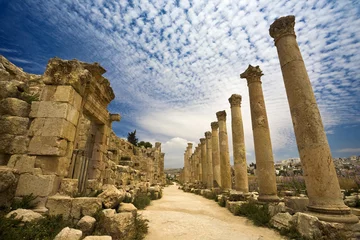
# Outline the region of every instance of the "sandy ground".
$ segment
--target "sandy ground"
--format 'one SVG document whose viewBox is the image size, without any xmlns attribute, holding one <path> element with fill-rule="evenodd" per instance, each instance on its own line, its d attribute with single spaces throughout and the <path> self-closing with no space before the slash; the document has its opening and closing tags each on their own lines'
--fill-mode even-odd
<svg viewBox="0 0 360 240">
<path fill-rule="evenodd" d="M 178 240 L 182 239 L 187 240 L 216 240 L 243 240 L 269 240 L 284 239 L 278 233 L 271 229 L 254 226 L 250 221 L 245 218 L 232 215 L 226 208 L 222 208 L 214 201 L 209 200 L 197 195 L 190 193 L 186 193 L 181 190 L 177 190 L 178 186 L 173 185 L 165 188 L 164 187 L 162 199 L 154 201 L 144 210 L 138 212 L 149 220 L 149 232 L 145 239 L 148 240 Z"/>
</svg>

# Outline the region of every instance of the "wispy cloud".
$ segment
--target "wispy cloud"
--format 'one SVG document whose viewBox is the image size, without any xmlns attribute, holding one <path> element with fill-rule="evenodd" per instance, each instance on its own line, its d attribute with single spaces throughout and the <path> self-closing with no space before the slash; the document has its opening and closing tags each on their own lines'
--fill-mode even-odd
<svg viewBox="0 0 360 240">
<path fill-rule="evenodd" d="M 340 149 L 335 152 L 344 153 L 348 153 L 353 154 L 357 153 L 355 154 L 360 154 L 360 148 L 343 148 L 345 149 Z"/>
<path fill-rule="evenodd" d="M 234 92 L 243 95 L 242 111 L 244 123 L 246 145 L 249 159 L 254 161 L 252 134 L 248 90 L 245 80 L 239 78 L 239 74 L 247 68 L 248 64 L 259 65 L 265 74 L 262 80 L 273 146 L 275 154 L 286 149 L 294 149 L 295 142 L 292 124 L 280 68 L 275 46 L 268 32 L 269 25 L 278 17 L 290 14 L 296 15 L 297 21 L 295 27 L 299 44 L 316 96 L 327 132 L 331 133 L 333 127 L 343 123 L 359 125 L 360 99 L 360 83 L 357 78 L 360 74 L 359 64 L 360 30 L 360 20 L 358 9 L 359 3 L 355 1 L 266 1 L 227 1 L 223 0 L 205 1 L 167 1 L 153 0 L 111 1 L 89 0 L 78 1 L 62 0 L 24 0 L 23 7 L 31 6 L 31 13 L 37 18 L 50 24 L 63 37 L 76 39 L 79 45 L 88 48 L 86 59 L 93 59 L 101 63 L 108 70 L 107 75 L 117 95 L 111 109 L 120 111 L 124 119 L 132 119 L 140 137 L 163 141 L 166 152 L 176 152 L 180 146 L 185 149 L 187 140 L 197 143 L 204 133 L 210 129 L 210 122 L 216 120 L 215 111 L 226 110 L 228 114 L 228 124 L 229 142 L 231 146 L 230 106 L 227 100 Z M 181 154 L 177 161 L 179 166 L 183 163 Z"/>
</svg>

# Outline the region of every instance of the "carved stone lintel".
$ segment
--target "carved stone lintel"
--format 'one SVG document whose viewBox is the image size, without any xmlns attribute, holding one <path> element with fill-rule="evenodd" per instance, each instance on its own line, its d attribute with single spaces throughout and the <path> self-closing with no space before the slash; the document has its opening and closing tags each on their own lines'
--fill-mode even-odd
<svg viewBox="0 0 360 240">
<path fill-rule="evenodd" d="M 211 122 L 211 126 L 212 130 L 215 130 L 219 128 L 219 126 L 218 122 Z"/>
<path fill-rule="evenodd" d="M 210 139 L 212 135 L 213 134 L 209 131 L 205 132 L 205 137 L 208 139 Z"/>
<path fill-rule="evenodd" d="M 121 119 L 121 118 L 120 114 L 112 114 L 112 112 L 109 116 L 110 123 L 111 122 L 118 121 L 118 123 Z"/>
<path fill-rule="evenodd" d="M 216 114 L 218 121 L 226 121 L 226 111 L 224 110 L 222 111 L 218 111 Z"/>
<path fill-rule="evenodd" d="M 275 43 L 279 38 L 280 38 L 286 35 L 295 35 L 294 27 L 295 25 L 295 16 L 291 15 L 283 17 L 281 17 L 273 22 L 270 26 L 269 33 L 272 38 L 274 38 Z"/>
<path fill-rule="evenodd" d="M 205 144 L 206 143 L 206 139 L 204 138 L 200 138 L 200 140 L 201 144 Z"/>
<path fill-rule="evenodd" d="M 228 100 L 230 104 L 231 107 L 238 106 L 242 105 L 241 104 L 242 98 L 242 96 L 238 94 L 232 94 L 230 98 Z"/>
<path fill-rule="evenodd" d="M 240 78 L 246 78 L 248 85 L 251 83 L 257 82 L 261 83 L 260 77 L 263 75 L 262 70 L 258 67 L 260 66 L 253 67 L 255 66 L 249 65 L 247 69 L 241 75 L 240 73 Z"/>
</svg>

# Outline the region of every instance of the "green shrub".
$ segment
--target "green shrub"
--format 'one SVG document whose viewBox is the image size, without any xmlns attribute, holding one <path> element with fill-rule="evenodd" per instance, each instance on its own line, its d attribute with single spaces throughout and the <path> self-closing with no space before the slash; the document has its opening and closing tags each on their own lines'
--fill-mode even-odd
<svg viewBox="0 0 360 240">
<path fill-rule="evenodd" d="M 135 219 L 134 225 L 135 224 L 136 233 L 134 239 L 135 240 L 141 240 L 145 238 L 145 236 L 148 232 L 148 227 L 149 229 L 148 222 L 150 222 L 146 219 L 144 219 L 138 214 Z"/>
<path fill-rule="evenodd" d="M 303 240 L 308 240 L 300 234 L 297 230 L 296 227 L 292 225 L 289 229 L 283 228 L 284 229 L 280 230 L 280 234 L 284 236 L 286 236 L 290 239 Z"/>
<path fill-rule="evenodd" d="M 32 94 L 24 92 L 22 92 L 20 98 L 24 101 L 25 101 L 30 104 L 33 102 L 31 101 L 39 101 L 40 94 L 38 93 Z"/>
<path fill-rule="evenodd" d="M 24 197 L 20 200 L 15 199 L 12 203 L 11 205 L 11 209 L 14 210 L 21 208 L 24 209 L 34 209 L 37 205 L 38 203 L 39 202 L 34 200 L 39 196 L 33 196 L 32 192 L 31 194 L 23 196 Z"/>
<path fill-rule="evenodd" d="M 131 159 L 131 157 L 129 156 L 122 156 L 120 159 L 120 160 L 125 161 L 130 161 Z"/>
<path fill-rule="evenodd" d="M 23 223 L 19 220 L 14 219 L 14 217 L 6 218 L 4 213 L 0 215 L 0 240 L 12 240 L 16 239 L 29 240 L 52 240 L 65 226 L 73 227 L 73 223 L 63 220 L 62 215 L 54 216 L 45 216 L 45 218 L 34 222 L 27 222 Z"/>
<path fill-rule="evenodd" d="M 145 194 L 140 194 L 136 196 L 135 197 L 133 203 L 134 206 L 138 209 L 143 209 L 147 206 L 150 205 L 151 199 Z"/>
<path fill-rule="evenodd" d="M 132 201 L 132 197 L 128 197 L 127 193 L 126 195 L 125 193 L 125 197 L 123 201 L 121 202 L 126 203 L 131 203 Z"/>
<path fill-rule="evenodd" d="M 224 207 L 226 206 L 226 199 L 223 195 L 218 202 L 219 206 Z"/>
<path fill-rule="evenodd" d="M 255 225 L 260 226 L 267 226 L 271 218 L 270 213 L 269 215 L 268 204 L 262 205 L 257 204 L 255 201 L 250 201 L 248 202 L 243 204 L 238 207 L 235 211 L 235 215 L 241 216 L 245 216 L 251 220 L 252 220 Z"/>
</svg>

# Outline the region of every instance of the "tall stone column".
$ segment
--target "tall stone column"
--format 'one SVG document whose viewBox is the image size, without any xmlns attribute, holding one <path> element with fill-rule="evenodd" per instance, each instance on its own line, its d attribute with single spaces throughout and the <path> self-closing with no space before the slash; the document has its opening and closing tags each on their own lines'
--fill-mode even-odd
<svg viewBox="0 0 360 240">
<path fill-rule="evenodd" d="M 247 171 L 246 152 L 245 147 L 244 132 L 241 111 L 241 102 L 242 98 L 241 95 L 234 94 L 228 99 L 231 107 L 232 125 L 233 150 L 234 165 L 235 175 L 235 189 L 239 191 L 246 193 L 248 192 L 248 178 Z"/>
<path fill-rule="evenodd" d="M 220 111 L 216 113 L 217 119 L 218 119 L 219 129 L 219 137 L 220 157 L 220 161 L 221 181 L 221 187 L 224 189 L 231 189 L 231 175 L 230 162 L 229 151 L 228 140 L 226 124 L 226 114 L 225 109 L 224 111 Z"/>
<path fill-rule="evenodd" d="M 201 182 L 202 180 L 202 170 L 201 155 L 201 143 L 199 143 L 197 149 L 198 147 L 197 156 L 198 162 L 199 174 L 198 181 Z"/>
<path fill-rule="evenodd" d="M 212 188 L 213 186 L 213 171 L 212 154 L 212 139 L 211 132 L 207 131 L 209 132 L 205 132 L 206 142 L 206 156 L 207 162 L 206 160 L 207 166 L 207 188 Z"/>
<path fill-rule="evenodd" d="M 350 214 L 350 210 L 343 202 L 338 180 L 335 169 L 330 149 L 324 129 L 320 114 L 304 62 L 297 43 L 294 29 L 295 21 L 295 16 L 288 16 L 277 19 L 270 27 L 270 36 L 274 38 L 277 49 L 289 104 L 299 153 L 302 165 L 309 201 L 308 209 L 321 220 L 337 222 L 356 222 L 359 220 L 355 216 Z"/>
<path fill-rule="evenodd" d="M 207 171 L 206 154 L 206 140 L 205 138 L 201 138 L 200 140 L 201 144 L 201 156 L 202 172 L 202 183 L 205 184 L 207 183 Z"/>
<path fill-rule="evenodd" d="M 259 201 L 268 202 L 278 201 L 275 170 L 273 156 L 272 148 L 265 104 L 263 94 L 260 77 L 263 75 L 259 66 L 255 67 L 249 65 L 246 71 L 239 76 L 242 78 L 246 78 L 248 83 L 250 102 L 252 124 L 253 132 L 256 161 L 256 169 L 259 186 Z"/>
<path fill-rule="evenodd" d="M 220 158 L 219 139 L 219 135 L 218 130 L 219 126 L 218 122 L 213 122 L 211 123 L 212 135 L 212 151 L 213 171 L 213 186 L 216 187 L 220 187 L 221 185 L 221 181 L 220 162 Z"/>
<path fill-rule="evenodd" d="M 187 163 L 188 167 L 187 170 L 188 182 L 191 182 L 192 180 L 191 171 L 192 171 L 191 167 L 191 163 L 192 147 L 193 144 L 192 143 L 188 143 L 187 150 L 187 159 L 188 165 Z"/>
</svg>

